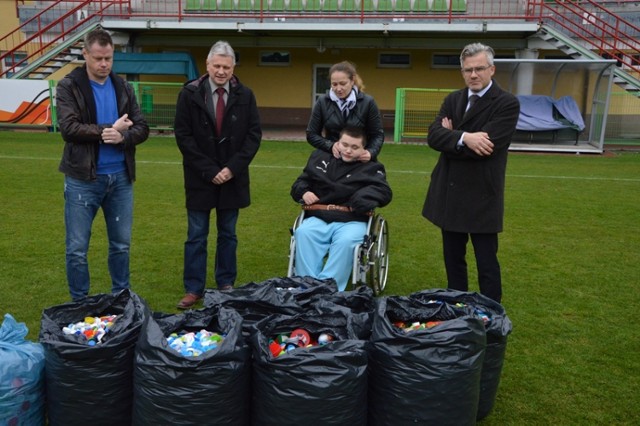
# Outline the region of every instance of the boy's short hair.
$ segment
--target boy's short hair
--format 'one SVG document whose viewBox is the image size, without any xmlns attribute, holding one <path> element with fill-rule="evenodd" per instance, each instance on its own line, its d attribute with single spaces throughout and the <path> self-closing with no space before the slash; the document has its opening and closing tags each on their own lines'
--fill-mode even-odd
<svg viewBox="0 0 640 426">
<path fill-rule="evenodd" d="M 348 127 L 343 128 L 341 132 L 340 133 L 340 138 L 345 134 L 351 137 L 359 139 L 362 139 L 363 145 L 363 147 L 366 146 L 367 138 L 363 128 L 355 127 L 348 126 Z"/>
</svg>

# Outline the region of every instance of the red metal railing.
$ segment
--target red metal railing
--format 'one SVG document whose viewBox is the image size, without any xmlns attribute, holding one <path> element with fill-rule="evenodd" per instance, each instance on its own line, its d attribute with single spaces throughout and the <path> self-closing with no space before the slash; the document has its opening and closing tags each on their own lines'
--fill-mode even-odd
<svg viewBox="0 0 640 426">
<path fill-rule="evenodd" d="M 0 60 L 10 64 L 0 73 L 0 77 L 15 72 L 25 65 L 45 54 L 48 50 L 67 40 L 74 33 L 94 21 L 98 20 L 106 10 L 115 8 L 121 11 L 130 10 L 130 0 L 109 1 L 81 0 L 66 0 L 54 2 L 24 22 L 17 28 L 0 38 Z M 89 11 L 93 11 L 78 19 L 78 12 Z M 27 52 L 26 56 L 17 56 L 18 52 L 22 53 Z M 51 20 L 47 19 L 48 16 L 56 16 Z M 70 8 L 69 3 L 76 3 Z M 20 3 L 16 0 L 16 7 Z"/>
<path fill-rule="evenodd" d="M 601 3 L 608 3 L 614 6 L 621 2 L 603 2 L 597 3 L 591 0 L 563 0 L 565 1 L 551 3 L 542 1 L 535 4 L 539 9 L 540 20 L 574 39 L 578 39 L 585 43 L 587 48 L 608 59 L 614 59 L 637 73 L 640 72 L 640 44 L 638 40 L 640 33 L 640 27 L 635 25 L 604 7 Z"/>
<path fill-rule="evenodd" d="M 466 21 L 507 20 L 537 21 L 553 27 L 581 41 L 584 46 L 604 56 L 608 55 L 633 70 L 640 71 L 640 53 L 637 40 L 640 29 L 630 22 L 613 13 L 607 8 L 636 7 L 636 0 L 617 0 L 596 2 L 592 0 L 565 0 L 561 1 L 537 0 L 516 1 L 512 0 L 467 0 L 460 9 L 457 0 L 446 0 L 445 6 L 436 10 L 433 6 L 436 1 L 424 2 L 413 0 L 413 10 L 398 10 L 399 0 L 395 1 L 396 8 L 392 11 L 366 10 L 362 0 L 358 9 L 349 11 L 336 9 L 330 11 L 314 6 L 312 11 L 273 10 L 268 8 L 269 0 L 257 0 L 252 10 L 189 10 L 187 0 L 66 0 L 54 2 L 8 34 L 0 38 L 0 59 L 11 64 L 0 73 L 1 77 L 38 58 L 54 46 L 66 40 L 89 23 L 105 19 L 157 19 L 199 21 L 204 20 L 237 18 L 259 22 L 279 17 L 288 20 L 328 20 L 354 22 L 376 22 L 393 17 L 395 22 L 423 20 L 452 23 L 463 17 Z M 27 53 L 27 58 L 17 59 L 16 52 Z M 320 0 L 306 0 L 305 5 L 316 5 Z M 56 12 L 58 17 L 47 23 L 47 18 Z M 78 12 L 86 11 L 84 19 L 78 19 Z M 415 8 L 420 4 L 429 4 L 433 7 Z M 22 0 L 15 0 L 17 9 L 20 3 L 25 8 Z"/>
</svg>

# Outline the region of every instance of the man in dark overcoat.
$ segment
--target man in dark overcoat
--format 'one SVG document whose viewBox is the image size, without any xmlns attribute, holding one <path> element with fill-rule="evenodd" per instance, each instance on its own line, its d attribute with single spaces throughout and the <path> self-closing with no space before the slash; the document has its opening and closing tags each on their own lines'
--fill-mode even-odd
<svg viewBox="0 0 640 426">
<path fill-rule="evenodd" d="M 184 180 L 188 221 L 188 229 L 184 252 L 184 280 L 185 294 L 178 304 L 178 309 L 189 309 L 202 298 L 205 287 L 207 268 L 207 247 L 211 209 L 216 209 L 217 238 L 215 264 L 215 279 L 218 290 L 232 289 L 237 276 L 237 246 L 236 225 L 240 209 L 250 205 L 249 166 L 259 148 L 262 135 L 256 100 L 252 90 L 242 84 L 233 73 L 235 65 L 235 54 L 228 42 L 220 41 L 213 45 L 207 58 L 207 74 L 185 84 L 178 98 L 174 127 L 176 140 L 183 157 Z"/>
<path fill-rule="evenodd" d="M 474 42 L 463 49 L 460 60 L 467 88 L 449 94 L 445 99 L 435 120 L 429 127 L 428 142 L 430 147 L 440 152 L 439 159 L 433 171 L 422 215 L 441 229 L 444 259 L 449 288 L 468 292 L 468 280 L 466 258 L 466 247 L 470 237 L 475 254 L 480 292 L 500 303 L 502 295 L 501 274 L 497 255 L 498 249 L 498 233 L 503 230 L 505 176 L 508 150 L 519 116 L 519 103 L 516 97 L 500 88 L 492 78 L 495 72 L 493 48 Z"/>
</svg>

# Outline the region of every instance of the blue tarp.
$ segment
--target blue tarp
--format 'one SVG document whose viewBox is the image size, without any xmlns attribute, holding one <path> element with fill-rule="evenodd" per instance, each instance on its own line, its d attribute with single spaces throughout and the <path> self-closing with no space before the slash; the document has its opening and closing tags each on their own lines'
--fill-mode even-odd
<svg viewBox="0 0 640 426">
<path fill-rule="evenodd" d="M 197 78 L 199 75 L 195 61 L 191 54 L 183 52 L 169 53 L 134 53 L 114 52 L 114 58 L 113 71 L 118 74 L 142 74 L 165 75 L 185 75 L 188 81 Z"/>
<path fill-rule="evenodd" d="M 579 109 L 574 99 L 568 95 L 554 100 L 551 96 L 535 95 L 518 95 L 517 97 L 520 103 L 520 113 L 517 125 L 517 130 L 532 131 L 546 131 L 570 128 L 580 131 L 584 130 L 585 124 Z"/>
</svg>

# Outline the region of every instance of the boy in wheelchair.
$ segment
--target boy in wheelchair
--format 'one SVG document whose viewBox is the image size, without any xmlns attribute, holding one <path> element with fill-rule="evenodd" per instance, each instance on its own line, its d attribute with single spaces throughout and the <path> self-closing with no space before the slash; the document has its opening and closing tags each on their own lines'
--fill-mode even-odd
<svg viewBox="0 0 640 426">
<path fill-rule="evenodd" d="M 333 154 L 318 150 L 312 153 L 302 173 L 292 185 L 291 196 L 297 202 L 301 203 L 306 217 L 293 233 L 296 241 L 295 262 L 295 274 L 299 276 L 309 276 L 319 279 L 334 278 L 340 292 L 345 290 L 352 268 L 355 246 L 362 242 L 367 230 L 367 224 L 369 217 L 375 208 L 387 206 L 392 198 L 392 192 L 387 180 L 384 166 L 377 161 L 363 162 L 358 161 L 359 157 L 364 151 L 366 136 L 361 128 L 345 128 L 341 133 L 338 142 L 341 158 L 335 158 Z"/>
</svg>

